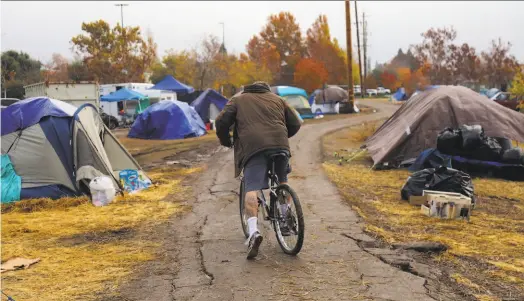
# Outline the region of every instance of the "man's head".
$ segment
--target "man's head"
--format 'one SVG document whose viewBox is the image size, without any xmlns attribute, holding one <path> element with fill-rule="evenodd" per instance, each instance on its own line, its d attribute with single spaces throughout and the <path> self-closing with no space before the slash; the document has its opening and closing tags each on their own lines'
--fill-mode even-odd
<svg viewBox="0 0 524 301">
<path fill-rule="evenodd" d="M 252 84 L 254 85 L 258 85 L 266 87 L 268 89 L 270 89 L 270 85 L 267 83 L 263 81 L 256 81 Z"/>
</svg>

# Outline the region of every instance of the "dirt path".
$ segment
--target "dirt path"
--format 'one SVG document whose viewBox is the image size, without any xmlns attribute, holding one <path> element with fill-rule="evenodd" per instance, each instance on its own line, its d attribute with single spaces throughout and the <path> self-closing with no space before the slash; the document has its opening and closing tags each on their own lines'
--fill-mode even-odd
<svg viewBox="0 0 524 301">
<path fill-rule="evenodd" d="M 167 259 L 162 268 L 150 268 L 145 276 L 124 287 L 123 300 L 311 300 L 414 300 L 421 301 L 434 299 L 428 296 L 425 279 L 400 270 L 385 263 L 360 248 L 354 240 L 347 237 L 367 237 L 362 232 L 357 215 L 345 203 L 335 187 L 324 174 L 322 167 L 321 137 L 327 133 L 348 126 L 388 116 L 398 107 L 382 103 L 366 102 L 381 110 L 375 114 L 304 126 L 292 141 L 292 159 L 293 171 L 290 183 L 298 193 L 304 210 L 306 226 L 305 245 L 298 257 L 286 256 L 279 248 L 272 230 L 267 225 L 261 230 L 265 238 L 258 261 L 247 261 L 243 235 L 240 227 L 237 192 L 239 184 L 233 177 L 233 152 L 223 149 L 209 159 L 209 168 L 195 183 L 196 199 L 192 202 L 193 210 L 180 219 L 174 220 L 169 231 L 172 241 L 165 249 Z"/>
</svg>

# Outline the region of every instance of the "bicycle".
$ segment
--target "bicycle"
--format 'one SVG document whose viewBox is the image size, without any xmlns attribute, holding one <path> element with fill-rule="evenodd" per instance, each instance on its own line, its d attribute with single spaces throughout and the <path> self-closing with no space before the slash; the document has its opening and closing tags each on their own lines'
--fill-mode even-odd
<svg viewBox="0 0 524 301">
<path fill-rule="evenodd" d="M 297 255 L 300 251 L 302 247 L 304 238 L 304 218 L 300 202 L 298 197 L 294 190 L 287 184 L 280 184 L 277 176 L 275 172 L 275 159 L 279 156 L 288 156 L 285 152 L 269 155 L 270 161 L 270 167 L 268 173 L 270 181 L 269 190 L 270 201 L 268 205 L 262 189 L 260 190 L 258 200 L 259 212 L 262 212 L 263 220 L 270 221 L 275 232 L 277 240 L 282 250 L 289 255 Z M 241 180 L 239 197 L 241 224 L 246 240 L 249 236 L 249 232 L 247 222 L 247 217 L 245 213 L 245 201 L 244 180 L 242 175 Z M 286 216 L 282 216 L 281 208 L 278 204 L 284 205 L 290 197 L 292 201 L 289 204 L 286 214 Z M 293 238 L 296 237 L 296 243 L 291 246 L 286 240 L 286 238 Z M 281 225 L 287 226 L 289 231 L 288 235 L 283 235 Z M 292 207 L 293 205 L 296 212 L 293 212 Z"/>
</svg>

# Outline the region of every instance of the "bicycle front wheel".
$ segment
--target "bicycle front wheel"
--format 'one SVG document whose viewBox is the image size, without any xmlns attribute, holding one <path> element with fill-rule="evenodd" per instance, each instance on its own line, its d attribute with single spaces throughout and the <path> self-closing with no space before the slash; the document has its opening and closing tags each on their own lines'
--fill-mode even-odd
<svg viewBox="0 0 524 301">
<path fill-rule="evenodd" d="M 275 206 L 273 212 L 274 215 L 273 224 L 277 240 L 284 253 L 291 255 L 295 255 L 299 253 L 303 245 L 305 227 L 303 214 L 300 202 L 298 197 L 294 190 L 289 185 L 283 184 L 278 186 L 276 193 L 277 193 L 277 200 L 273 206 Z M 286 204 L 287 202 L 287 206 L 282 206 Z"/>
</svg>

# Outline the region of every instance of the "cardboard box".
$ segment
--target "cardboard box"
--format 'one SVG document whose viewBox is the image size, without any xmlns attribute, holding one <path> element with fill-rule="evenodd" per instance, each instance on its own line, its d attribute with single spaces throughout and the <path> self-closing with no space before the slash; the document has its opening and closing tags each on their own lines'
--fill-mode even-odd
<svg viewBox="0 0 524 301">
<path fill-rule="evenodd" d="M 423 191 L 423 196 L 427 199 L 427 204 L 422 204 L 421 208 L 421 212 L 426 215 L 432 217 L 438 217 L 444 219 L 469 219 L 473 207 L 471 198 L 462 195 L 458 193 L 454 193 L 434 191 Z"/>
<path fill-rule="evenodd" d="M 411 205 L 420 206 L 418 205 L 423 205 L 428 203 L 428 197 L 426 196 L 410 196 L 409 199 L 409 204 Z"/>
</svg>

